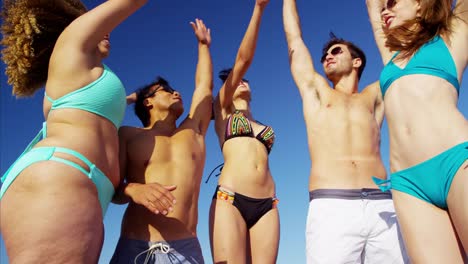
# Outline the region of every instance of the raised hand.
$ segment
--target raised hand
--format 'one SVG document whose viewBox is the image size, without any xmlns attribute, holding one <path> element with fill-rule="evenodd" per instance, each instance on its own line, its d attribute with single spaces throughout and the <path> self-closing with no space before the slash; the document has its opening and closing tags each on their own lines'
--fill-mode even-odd
<svg viewBox="0 0 468 264">
<path fill-rule="evenodd" d="M 157 214 L 161 213 L 165 215 L 172 211 L 173 211 L 173 207 L 176 201 L 174 197 L 171 192 L 176 189 L 176 185 L 168 186 L 164 186 L 160 184 L 156 183 L 141 184 L 133 183 L 127 186 L 126 194 L 131 198 L 134 203 L 144 206 L 153 213 Z"/>
<path fill-rule="evenodd" d="M 199 42 L 208 46 L 210 46 L 211 42 L 211 40 L 210 29 L 205 26 L 204 22 L 200 19 L 197 18 L 196 20 L 195 18 L 195 22 L 190 22 L 190 23 Z"/>
<path fill-rule="evenodd" d="M 269 0 L 256 0 L 256 4 L 261 7 L 263 8 L 264 7 L 269 3 Z"/>
</svg>

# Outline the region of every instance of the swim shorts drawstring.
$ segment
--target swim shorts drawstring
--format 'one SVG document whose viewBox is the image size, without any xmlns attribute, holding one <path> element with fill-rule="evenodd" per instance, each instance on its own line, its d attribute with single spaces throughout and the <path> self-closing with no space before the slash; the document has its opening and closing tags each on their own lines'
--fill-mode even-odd
<svg viewBox="0 0 468 264">
<path fill-rule="evenodd" d="M 144 264 L 147 264 L 151 257 L 155 252 L 160 252 L 166 254 L 168 254 L 170 250 L 170 246 L 166 244 L 159 242 L 158 242 L 142 252 L 137 255 L 134 260 L 134 264 L 137 264 L 137 259 L 143 254 L 147 253 L 145 259 Z"/>
</svg>

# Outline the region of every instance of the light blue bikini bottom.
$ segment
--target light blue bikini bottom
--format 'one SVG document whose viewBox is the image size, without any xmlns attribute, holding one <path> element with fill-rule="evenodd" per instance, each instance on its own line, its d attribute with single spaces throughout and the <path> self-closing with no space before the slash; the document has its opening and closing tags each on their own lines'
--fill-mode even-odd
<svg viewBox="0 0 468 264">
<path fill-rule="evenodd" d="M 383 180 L 373 177 L 374 182 L 378 185 L 382 191 L 386 191 L 392 189 L 407 193 L 415 197 L 437 206 L 443 209 L 447 209 L 447 197 L 453 180 L 457 172 L 463 164 L 468 158 L 468 142 L 464 142 L 449 149 L 421 163 L 406 169 L 392 173 L 390 180 Z"/>
<path fill-rule="evenodd" d="M 112 199 L 115 190 L 112 183 L 100 169 L 81 154 L 71 149 L 60 147 L 43 147 L 31 148 L 46 134 L 45 124 L 44 122 L 44 127 L 28 146 L 26 149 L 1 178 L 2 184 L 0 191 L 0 200 L 11 184 L 22 171 L 29 166 L 35 163 L 43 161 L 54 161 L 62 163 L 77 169 L 87 176 L 96 186 L 99 200 L 102 210 L 104 216 L 108 206 Z M 89 167 L 89 171 L 86 170 L 78 164 L 69 160 L 54 156 L 54 153 L 65 153 L 76 157 Z"/>
</svg>

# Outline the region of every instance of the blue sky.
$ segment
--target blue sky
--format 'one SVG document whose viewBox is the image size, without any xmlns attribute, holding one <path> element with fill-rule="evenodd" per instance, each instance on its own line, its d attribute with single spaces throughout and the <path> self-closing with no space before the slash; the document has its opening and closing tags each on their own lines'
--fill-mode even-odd
<svg viewBox="0 0 468 264">
<path fill-rule="evenodd" d="M 111 55 L 105 62 L 121 79 L 129 93 L 160 75 L 167 79 L 175 89 L 181 92 L 187 110 L 194 87 L 194 77 L 197 58 L 197 43 L 189 22 L 200 17 L 211 30 L 213 40 L 211 48 L 215 74 L 221 69 L 232 65 L 253 9 L 254 0 L 227 1 L 223 0 L 203 0 L 197 1 L 174 0 L 170 1 L 151 1 L 111 33 Z M 252 109 L 254 118 L 273 127 L 277 135 L 275 145 L 270 155 L 270 168 L 276 182 L 281 224 L 281 236 L 278 263 L 305 263 L 305 227 L 308 205 L 308 178 L 311 164 L 307 146 L 306 134 L 302 111 L 302 102 L 290 73 L 287 49 L 282 22 L 282 0 L 271 0 L 264 14 L 255 57 L 246 77 L 250 82 L 252 93 Z M 319 61 L 322 46 L 328 39 L 330 31 L 360 46 L 367 55 L 367 65 L 361 80 L 360 89 L 377 80 L 383 66 L 372 35 L 364 0 L 357 1 L 339 0 L 333 2 L 298 0 L 298 8 L 302 23 L 303 37 L 314 59 L 317 70 L 323 72 Z M 4 173 L 38 131 L 43 121 L 42 108 L 43 91 L 38 91 L 33 98 L 18 100 L 11 96 L 11 87 L 7 85 L 4 70 L 5 65 L 1 64 L 0 119 L 0 173 Z M 208 233 L 208 210 L 216 184 L 216 178 L 212 178 L 208 184 L 202 183 L 200 193 L 198 234 L 207 264 L 211 262 Z M 105 238 L 100 263 L 108 263 L 112 255 L 120 233 L 120 223 L 125 206 L 110 205 L 105 218 Z M 222 162 L 222 156 L 212 123 L 207 133 L 207 156 L 203 179 L 205 181 L 210 171 Z M 461 85 L 459 106 L 464 116 L 468 114 L 467 82 Z M 385 123 L 382 129 L 382 156 L 388 172 L 388 140 L 387 127 Z M 128 108 L 123 125 L 140 126 L 138 119 L 133 115 L 133 108 Z M 3 241 L 0 240 L 0 262 L 5 264 L 7 259 Z M 91 8 L 102 2 L 88 0 L 84 3 Z M 221 82 L 215 77 L 214 92 L 219 90 Z"/>
</svg>

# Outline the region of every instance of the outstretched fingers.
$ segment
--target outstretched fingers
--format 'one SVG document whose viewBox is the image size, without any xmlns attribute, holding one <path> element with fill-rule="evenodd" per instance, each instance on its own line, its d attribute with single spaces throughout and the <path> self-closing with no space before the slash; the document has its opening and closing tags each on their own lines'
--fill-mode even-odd
<svg viewBox="0 0 468 264">
<path fill-rule="evenodd" d="M 203 20 L 197 18 L 196 17 L 195 22 L 190 22 L 190 23 L 199 42 L 203 44 L 210 45 L 211 43 L 211 36 L 210 29 L 206 27 L 206 26 L 203 21 Z"/>
</svg>

